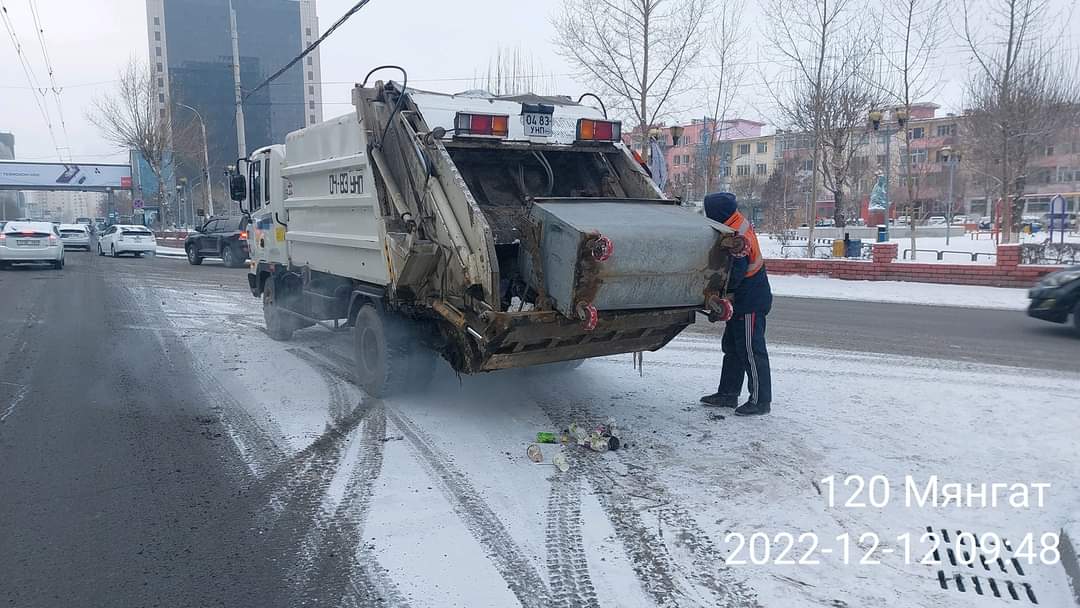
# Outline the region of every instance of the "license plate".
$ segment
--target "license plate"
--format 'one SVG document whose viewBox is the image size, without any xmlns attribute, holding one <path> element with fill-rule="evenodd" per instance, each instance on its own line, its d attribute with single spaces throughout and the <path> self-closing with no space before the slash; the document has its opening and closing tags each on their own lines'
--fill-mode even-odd
<svg viewBox="0 0 1080 608">
<path fill-rule="evenodd" d="M 133 240 L 135 242 L 140 242 L 142 241 L 142 237 L 134 237 Z"/>
<path fill-rule="evenodd" d="M 40 241 L 36 240 L 17 240 L 16 242 L 18 246 L 22 246 L 35 247 L 40 245 Z"/>
<path fill-rule="evenodd" d="M 522 115 L 523 119 L 524 130 L 526 137 L 552 137 L 552 115 L 544 113 L 525 113 Z"/>
</svg>

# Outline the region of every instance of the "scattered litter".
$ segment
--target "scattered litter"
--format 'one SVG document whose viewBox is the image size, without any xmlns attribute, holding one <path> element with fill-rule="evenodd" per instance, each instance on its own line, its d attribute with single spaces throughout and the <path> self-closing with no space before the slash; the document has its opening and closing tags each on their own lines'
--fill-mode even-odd
<svg viewBox="0 0 1080 608">
<path fill-rule="evenodd" d="M 604 424 L 598 426 L 590 432 L 583 424 L 576 422 L 571 423 L 566 431 L 568 438 L 578 445 L 600 452 L 619 449 L 622 444 L 620 440 L 620 431 L 613 418 L 608 418 Z"/>
<path fill-rule="evenodd" d="M 538 432 L 536 436 L 536 443 L 543 443 L 552 444 L 557 443 L 558 439 L 555 433 L 551 432 Z"/>
<path fill-rule="evenodd" d="M 404 440 L 404 436 L 402 435 L 397 435 L 395 436 L 387 436 L 382 439 L 383 442 L 395 441 L 399 441 Z"/>
<path fill-rule="evenodd" d="M 726 418 L 724 415 L 720 414 L 711 414 L 708 416 L 708 420 L 713 421 L 725 420 Z"/>
<path fill-rule="evenodd" d="M 566 473 L 569 468 L 569 463 L 566 456 L 564 452 L 560 451 L 554 455 L 553 459 L 553 463 L 561 472 Z"/>
<path fill-rule="evenodd" d="M 543 455 L 540 446 L 537 444 L 531 444 L 527 449 L 527 455 L 529 459 L 535 463 L 541 463 L 543 460 Z"/>
</svg>

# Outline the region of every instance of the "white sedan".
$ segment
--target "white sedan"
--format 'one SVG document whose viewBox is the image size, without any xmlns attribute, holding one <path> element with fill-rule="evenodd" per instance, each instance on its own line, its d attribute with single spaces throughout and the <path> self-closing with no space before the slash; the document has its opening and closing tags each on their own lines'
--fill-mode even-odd
<svg viewBox="0 0 1080 608">
<path fill-rule="evenodd" d="M 146 227 L 139 225 L 112 225 L 99 236 L 97 249 L 99 255 L 109 255 L 116 257 L 125 253 L 129 253 L 139 258 L 145 253 L 154 253 L 156 249 L 156 239 L 153 233 Z"/>
<path fill-rule="evenodd" d="M 61 224 L 59 227 L 59 232 L 63 246 L 68 249 L 77 248 L 82 248 L 88 251 L 90 250 L 90 235 L 88 226 L 81 224 Z"/>
<path fill-rule="evenodd" d="M 35 222 L 15 221 L 6 223 L 0 233 L 0 268 L 6 268 L 13 263 L 48 263 L 58 270 L 64 268 L 64 248 L 55 226 L 48 222 Z"/>
</svg>

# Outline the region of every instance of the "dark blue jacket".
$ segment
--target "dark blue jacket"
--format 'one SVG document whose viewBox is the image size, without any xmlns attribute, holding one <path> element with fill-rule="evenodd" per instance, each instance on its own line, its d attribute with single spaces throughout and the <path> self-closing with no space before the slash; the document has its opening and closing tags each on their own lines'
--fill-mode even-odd
<svg viewBox="0 0 1080 608">
<path fill-rule="evenodd" d="M 745 276 L 749 263 L 749 257 L 734 257 L 728 285 L 728 289 L 734 296 L 733 304 L 735 317 L 751 313 L 768 314 L 771 310 L 773 298 L 765 267 L 761 268 L 757 273 L 750 277 Z"/>
</svg>

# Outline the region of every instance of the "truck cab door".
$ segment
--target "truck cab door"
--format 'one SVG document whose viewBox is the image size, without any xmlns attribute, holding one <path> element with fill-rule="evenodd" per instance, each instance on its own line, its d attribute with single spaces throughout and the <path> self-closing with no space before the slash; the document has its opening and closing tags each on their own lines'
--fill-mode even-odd
<svg viewBox="0 0 1080 608">
<path fill-rule="evenodd" d="M 248 229 L 249 234 L 250 258 L 255 261 L 282 263 L 287 263 L 287 253 L 285 243 L 286 225 L 287 221 L 283 201 L 287 194 L 287 183 L 283 181 L 281 174 L 282 154 L 278 149 L 271 147 L 262 150 L 253 155 L 249 168 L 249 199 L 251 203 L 251 224 Z"/>
</svg>

